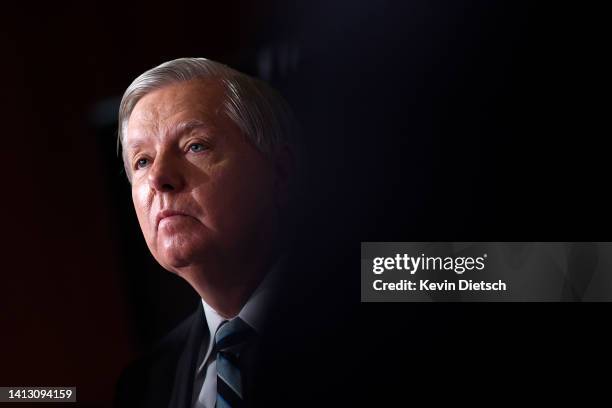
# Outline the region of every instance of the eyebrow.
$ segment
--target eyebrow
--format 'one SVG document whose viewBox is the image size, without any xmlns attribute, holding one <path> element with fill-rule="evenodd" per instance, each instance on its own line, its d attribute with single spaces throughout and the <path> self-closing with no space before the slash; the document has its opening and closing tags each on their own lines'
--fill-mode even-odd
<svg viewBox="0 0 612 408">
<path fill-rule="evenodd" d="M 176 127 L 171 133 L 173 135 L 180 135 L 191 131 L 198 128 L 206 129 L 210 129 L 210 126 L 206 124 L 200 120 L 192 120 L 188 121 L 179 123 Z"/>
<path fill-rule="evenodd" d="M 179 123 L 176 127 L 169 132 L 172 138 L 183 134 L 191 132 L 192 130 L 200 128 L 206 130 L 210 129 L 212 127 L 200 120 L 190 120 L 188 121 Z M 132 150 L 136 150 L 147 143 L 143 138 L 138 138 L 127 143 L 127 148 Z"/>
</svg>

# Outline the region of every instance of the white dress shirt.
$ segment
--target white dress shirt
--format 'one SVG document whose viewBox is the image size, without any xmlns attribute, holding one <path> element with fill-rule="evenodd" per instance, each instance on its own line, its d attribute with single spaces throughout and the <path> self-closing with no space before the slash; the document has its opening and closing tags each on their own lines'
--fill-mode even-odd
<svg viewBox="0 0 612 408">
<path fill-rule="evenodd" d="M 194 408 L 214 408 L 216 401 L 217 374 L 216 367 L 216 355 L 212 354 L 215 334 L 219 326 L 227 319 L 222 316 L 202 299 L 206 319 L 203 323 L 207 327 L 209 338 L 207 344 L 202 344 L 199 356 L 194 383 L 194 394 L 192 399 Z M 277 287 L 281 261 L 280 259 L 266 275 L 264 279 L 250 297 L 239 313 L 238 316 L 257 332 L 261 331 L 266 314 L 265 309 Z"/>
</svg>

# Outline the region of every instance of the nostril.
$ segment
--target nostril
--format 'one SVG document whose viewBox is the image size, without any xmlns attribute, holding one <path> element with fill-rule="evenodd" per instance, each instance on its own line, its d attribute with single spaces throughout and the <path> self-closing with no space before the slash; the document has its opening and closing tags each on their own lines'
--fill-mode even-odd
<svg viewBox="0 0 612 408">
<path fill-rule="evenodd" d="M 162 186 L 162 190 L 167 191 L 173 191 L 175 188 L 170 184 L 163 184 Z"/>
</svg>

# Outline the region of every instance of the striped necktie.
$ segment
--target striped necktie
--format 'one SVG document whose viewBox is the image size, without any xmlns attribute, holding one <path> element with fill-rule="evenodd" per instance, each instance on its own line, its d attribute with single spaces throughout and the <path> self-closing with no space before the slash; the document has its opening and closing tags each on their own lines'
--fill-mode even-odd
<svg viewBox="0 0 612 408">
<path fill-rule="evenodd" d="M 216 332 L 215 339 L 215 347 L 217 351 L 217 358 L 216 362 L 217 372 L 217 389 L 216 408 L 237 408 L 245 406 L 244 395 L 244 379 L 241 372 L 240 357 L 241 351 L 246 344 L 255 334 L 254 329 L 237 316 L 233 320 L 223 322 Z"/>
</svg>

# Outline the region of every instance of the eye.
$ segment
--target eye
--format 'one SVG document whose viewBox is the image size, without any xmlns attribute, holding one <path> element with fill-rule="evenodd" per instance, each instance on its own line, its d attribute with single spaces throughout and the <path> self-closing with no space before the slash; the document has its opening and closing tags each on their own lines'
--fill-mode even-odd
<svg viewBox="0 0 612 408">
<path fill-rule="evenodd" d="M 203 143 L 193 143 L 188 146 L 189 151 L 196 153 L 199 153 L 207 149 L 206 148 Z"/>
<path fill-rule="evenodd" d="M 149 159 L 145 158 L 141 158 L 137 160 L 135 165 L 136 169 L 140 169 L 148 165 L 149 163 Z"/>
</svg>

